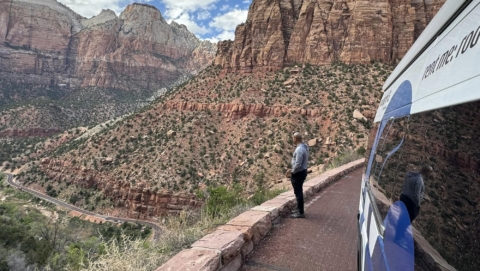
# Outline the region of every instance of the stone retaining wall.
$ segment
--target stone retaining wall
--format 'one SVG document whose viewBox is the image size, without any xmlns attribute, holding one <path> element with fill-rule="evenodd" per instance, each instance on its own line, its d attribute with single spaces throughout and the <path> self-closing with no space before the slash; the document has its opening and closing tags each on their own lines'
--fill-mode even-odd
<svg viewBox="0 0 480 271">
<path fill-rule="evenodd" d="M 254 247 L 263 239 L 272 228 L 274 224 L 278 223 L 282 217 L 289 213 L 296 205 L 296 200 L 292 189 L 281 194 L 275 198 L 264 203 L 249 210 L 232 219 L 226 224 L 219 227 L 213 232 L 205 236 L 193 244 L 190 249 L 186 249 L 182 251 L 156 270 L 157 271 L 235 271 L 240 270 L 244 262 L 246 256 L 253 251 Z M 361 159 L 324 173 L 308 181 L 304 185 L 304 192 L 305 200 L 331 183 L 339 179 L 346 174 L 364 165 L 364 159 Z"/>
</svg>

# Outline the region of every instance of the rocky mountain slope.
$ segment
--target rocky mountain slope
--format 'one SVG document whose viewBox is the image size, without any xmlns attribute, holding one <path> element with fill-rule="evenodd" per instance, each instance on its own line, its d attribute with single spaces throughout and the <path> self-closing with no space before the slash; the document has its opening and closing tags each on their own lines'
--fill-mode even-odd
<svg viewBox="0 0 480 271">
<path fill-rule="evenodd" d="M 321 0 L 314 1 L 300 0 L 272 0 L 270 1 L 254 1 L 250 7 L 247 21 L 237 27 L 234 41 L 226 41 L 220 42 L 215 64 L 219 65 L 228 70 L 238 70 L 248 72 L 260 70 L 277 70 L 285 66 L 295 63 L 308 63 L 316 65 L 323 65 L 335 62 L 350 63 L 369 63 L 373 61 L 381 61 L 387 63 L 393 63 L 402 58 L 445 1 L 441 0 L 427 1 L 391 0 L 360 1 L 356 0 L 335 0 L 331 1 Z"/>
<path fill-rule="evenodd" d="M 50 184 L 59 187 L 59 196 L 68 199 L 79 191 L 68 187 L 89 187 L 111 201 L 104 204 L 87 206 L 134 217 L 152 217 L 177 211 L 190 204 L 195 205 L 194 193 L 210 185 L 239 183 L 245 187 L 245 194 L 253 193 L 260 183 L 270 185 L 282 178 L 293 150 L 291 135 L 295 130 L 304 133 L 311 148 L 311 166 L 322 165 L 343 154 L 364 152 L 367 135 L 380 97 L 382 84 L 393 67 L 390 63 L 402 56 L 439 6 L 435 1 L 425 6 L 422 10 L 409 2 L 383 1 L 370 2 L 369 9 L 363 1 L 323 1 L 277 0 L 273 1 L 254 1 L 251 6 L 247 22 L 237 28 L 235 42 L 220 42 L 215 64 L 140 112 L 123 120 L 102 133 L 64 146 L 23 176 L 23 180 L 42 190 Z M 313 27 L 328 36 L 328 43 L 312 37 L 296 43 L 315 52 L 330 50 L 319 58 L 315 56 L 289 57 L 294 51 L 308 53 L 308 49 L 287 49 L 297 42 L 299 33 L 314 34 Z M 394 18 L 410 18 L 396 15 L 396 9 L 412 13 L 412 18 L 407 25 L 394 33 Z M 310 25 L 305 29 L 298 23 L 303 20 L 321 22 Z M 385 40 L 368 42 L 366 32 Z M 407 36 L 400 45 L 392 36 Z M 166 195 L 172 195 L 170 200 L 159 200 Z M 321 12 L 327 6 L 330 13 Z M 354 29 L 360 29 L 357 34 L 351 34 Z M 352 58 L 340 58 L 348 53 Z M 254 73 L 243 73 L 238 71 L 257 71 Z M 341 62 L 360 63 L 364 64 L 346 64 Z M 322 15 L 327 19 L 317 21 Z M 384 56 L 385 52 L 396 57 Z"/>
<path fill-rule="evenodd" d="M 98 15 L 89 19 L 83 18 L 55 0 L 0 0 L 0 113 L 4 116 L 0 124 L 0 130 L 11 129 L 47 128 L 64 130 L 75 126 L 102 122 L 111 118 L 131 112 L 147 104 L 150 96 L 159 94 L 160 90 L 181 83 L 211 64 L 216 51 L 216 46 L 208 41 L 200 41 L 184 26 L 173 22 L 169 25 L 161 15 L 159 10 L 152 6 L 141 4 L 131 4 L 118 17 L 113 11 L 105 10 Z"/>
<path fill-rule="evenodd" d="M 233 73 L 223 73 L 220 67 L 209 67 L 187 83 L 140 112 L 119 122 L 100 134 L 67 144 L 56 151 L 44 153 L 45 159 L 22 177 L 22 181 L 44 191 L 50 184 L 64 200 L 77 196 L 77 187 L 89 188 L 108 202 L 100 204 L 89 203 L 84 207 L 134 217 L 150 218 L 169 213 L 175 213 L 184 208 L 197 204 L 193 195 L 208 186 L 220 184 L 229 186 L 237 182 L 244 187 L 247 195 L 255 192 L 259 185 L 270 186 L 282 179 L 294 148 L 290 139 L 294 131 L 303 132 L 310 147 L 310 164 L 312 168 L 333 161 L 334 157 L 343 154 L 363 153 L 376 104 L 381 95 L 381 84 L 393 67 L 378 63 L 374 65 L 349 65 L 289 67 L 277 72 L 244 75 Z"/>
<path fill-rule="evenodd" d="M 141 89 L 158 89 L 176 81 L 182 75 L 191 75 L 211 64 L 211 60 L 216 51 L 213 44 L 200 41 L 182 25 L 176 23 L 168 24 L 163 18 L 159 10 L 152 6 L 141 4 L 131 4 L 117 17 L 113 11 L 105 10 L 98 15 L 90 19 L 83 18 L 54 0 L 1 0 L 0 6 L 0 76 L 23 83 L 27 82 L 43 85 L 68 85 L 72 87 L 94 87 L 130 90 L 134 88 Z"/>
</svg>

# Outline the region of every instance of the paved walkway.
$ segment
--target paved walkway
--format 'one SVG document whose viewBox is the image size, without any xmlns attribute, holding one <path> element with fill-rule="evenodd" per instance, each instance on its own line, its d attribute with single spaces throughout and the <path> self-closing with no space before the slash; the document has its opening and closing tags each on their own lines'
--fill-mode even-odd
<svg viewBox="0 0 480 271">
<path fill-rule="evenodd" d="M 306 203 L 306 219 L 295 219 L 285 218 L 255 249 L 248 257 L 242 271 L 269 271 L 273 270 L 282 271 L 352 271 L 357 270 L 357 218 L 362 172 L 362 168 L 352 172 L 312 197 Z"/>
</svg>

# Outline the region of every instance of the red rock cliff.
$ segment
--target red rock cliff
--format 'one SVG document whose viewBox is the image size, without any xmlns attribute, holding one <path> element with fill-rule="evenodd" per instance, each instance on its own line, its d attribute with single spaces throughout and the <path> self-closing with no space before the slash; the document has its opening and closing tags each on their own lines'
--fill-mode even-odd
<svg viewBox="0 0 480 271">
<path fill-rule="evenodd" d="M 54 160 L 47 158 L 41 160 L 42 167 L 48 176 L 53 180 L 59 182 L 61 181 L 69 184 L 73 184 L 87 188 L 95 188 L 99 191 L 106 197 L 112 199 L 116 208 L 123 211 L 125 216 L 136 219 L 147 219 L 154 217 L 165 215 L 177 214 L 183 210 L 201 206 L 202 202 L 193 195 L 185 193 L 180 193 L 174 194 L 167 191 L 157 190 L 151 189 L 148 184 L 141 182 L 134 184 L 127 181 L 115 180 L 97 172 L 82 167 L 74 166 L 69 162 Z"/>
<path fill-rule="evenodd" d="M 195 74 L 212 63 L 216 49 L 213 44 L 199 40 L 182 25 L 174 23 L 168 24 L 163 18 L 159 10 L 152 6 L 140 4 L 134 4 L 127 7 L 118 18 L 113 11 L 105 10 L 100 14 L 90 19 L 85 19 L 54 0 L 0 0 L 0 76 L 20 82 L 25 82 L 45 85 L 68 84 L 72 86 L 129 89 L 158 89 L 176 81 L 180 76 Z"/>
<path fill-rule="evenodd" d="M 281 116 L 282 114 L 293 113 L 298 113 L 310 117 L 320 116 L 320 109 L 309 109 L 297 108 L 289 106 L 280 105 L 268 106 L 261 104 L 248 104 L 236 102 L 237 103 L 218 103 L 214 104 L 206 103 L 186 102 L 174 101 L 167 101 L 161 108 L 168 110 L 191 111 L 214 111 L 223 113 L 228 118 L 235 119 L 239 119 L 249 115 L 254 115 L 258 117 L 273 116 Z"/>
<path fill-rule="evenodd" d="M 403 57 L 410 47 L 446 0 L 419 1 L 401 0 L 377 0 L 373 1 L 339 0 L 254 0 L 250 8 L 247 21 L 237 27 L 234 41 L 224 41 L 219 43 L 215 64 L 220 65 L 227 70 L 239 70 L 249 72 L 256 70 L 277 70 L 285 65 L 294 63 L 327 64 L 337 61 L 348 63 L 368 63 L 372 61 L 381 61 L 391 63 Z"/>
</svg>

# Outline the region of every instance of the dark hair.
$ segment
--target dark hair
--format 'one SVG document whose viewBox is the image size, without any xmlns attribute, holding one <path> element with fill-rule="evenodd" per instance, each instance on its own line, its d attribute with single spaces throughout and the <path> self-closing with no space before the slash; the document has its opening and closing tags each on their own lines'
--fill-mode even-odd
<svg viewBox="0 0 480 271">
<path fill-rule="evenodd" d="M 429 165 L 425 165 L 423 166 L 422 167 L 420 173 L 425 174 L 429 174 L 427 173 L 433 172 L 433 168 Z"/>
</svg>

